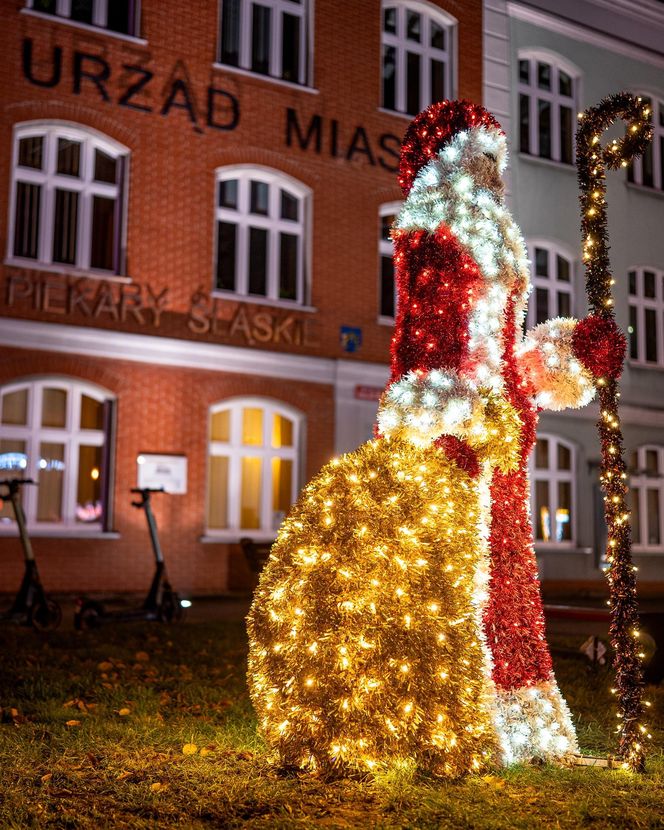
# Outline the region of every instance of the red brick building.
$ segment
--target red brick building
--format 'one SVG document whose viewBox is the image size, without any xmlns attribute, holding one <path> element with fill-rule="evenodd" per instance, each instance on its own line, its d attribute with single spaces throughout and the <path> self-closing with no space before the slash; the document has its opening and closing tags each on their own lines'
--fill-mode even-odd
<svg viewBox="0 0 664 830">
<path fill-rule="evenodd" d="M 30 475 L 40 486 L 25 491 L 25 506 L 45 584 L 50 591 L 137 590 L 145 586 L 152 566 L 143 516 L 131 508 L 129 489 L 151 473 L 177 491 L 154 500 L 172 581 L 182 592 L 209 593 L 245 588 L 249 579 L 237 542 L 242 535 L 269 540 L 302 484 L 333 454 L 359 445 L 371 432 L 378 391 L 386 380 L 394 301 L 390 248 L 384 232 L 401 196 L 395 178 L 400 138 L 411 115 L 439 97 L 460 96 L 482 100 L 482 5 L 480 0 L 356 0 L 209 0 L 194 4 L 165 0 L 2 0 L 2 98 L 0 230 L 4 255 L 0 271 L 0 476 Z M 6 504 L 0 513 L 0 590 L 12 590 L 20 578 L 21 562 L 15 527 Z"/>
</svg>

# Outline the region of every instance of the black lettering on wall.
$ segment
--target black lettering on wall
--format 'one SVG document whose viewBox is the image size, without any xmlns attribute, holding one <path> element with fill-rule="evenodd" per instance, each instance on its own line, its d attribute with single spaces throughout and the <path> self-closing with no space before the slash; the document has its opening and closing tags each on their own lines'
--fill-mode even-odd
<svg viewBox="0 0 664 830">
<path fill-rule="evenodd" d="M 239 102 L 237 98 L 229 92 L 212 87 L 208 87 L 207 125 L 210 127 L 221 130 L 233 130 L 238 126 L 240 114 Z M 219 95 L 226 103 L 226 107 L 219 107 L 216 100 Z M 221 122 L 217 119 L 222 114 L 226 114 L 229 120 Z"/>
<path fill-rule="evenodd" d="M 81 83 L 83 78 L 86 78 L 92 82 L 100 92 L 102 99 L 106 102 L 110 102 L 110 98 L 103 81 L 107 81 L 110 76 L 110 66 L 101 56 L 75 51 L 73 63 L 73 94 L 81 94 Z M 96 65 L 97 71 L 95 72 L 90 69 L 84 69 L 85 62 Z"/>
<path fill-rule="evenodd" d="M 299 147 L 303 150 L 308 149 L 310 141 L 315 137 L 315 149 L 316 153 L 320 153 L 321 149 L 321 126 L 322 120 L 320 115 L 312 115 L 306 134 L 307 135 L 303 135 L 298 119 L 297 112 L 289 106 L 286 111 L 286 144 L 290 147 L 293 143 L 293 133 L 295 133 Z"/>
<path fill-rule="evenodd" d="M 172 82 L 170 92 L 162 107 L 160 114 L 166 117 L 172 108 L 177 108 L 186 110 L 193 125 L 196 124 L 196 117 L 187 82 L 182 79 L 174 79 Z M 183 100 L 176 100 L 180 94 Z"/>
<path fill-rule="evenodd" d="M 378 162 L 384 169 L 392 173 L 398 173 L 401 142 L 398 137 L 392 134 L 383 133 L 379 139 L 379 143 L 382 150 L 392 157 L 393 163 L 388 163 L 382 156 L 378 156 Z"/>
<path fill-rule="evenodd" d="M 134 73 L 140 73 L 141 76 L 138 81 L 130 84 L 118 100 L 118 104 L 133 109 L 145 112 L 153 112 L 152 107 L 131 101 L 149 82 L 153 77 L 154 73 L 142 67 L 134 65 L 123 64 L 123 68 L 129 72 Z"/>
<path fill-rule="evenodd" d="M 51 74 L 48 79 L 39 79 L 34 76 L 33 69 L 33 41 L 26 37 L 23 41 L 22 52 L 22 63 L 23 73 L 26 79 L 31 83 L 40 87 L 51 88 L 57 86 L 61 77 L 62 55 L 62 49 L 58 46 L 53 46 L 53 52 Z"/>
<path fill-rule="evenodd" d="M 365 156 L 371 165 L 375 165 L 375 160 L 369 144 L 366 132 L 362 126 L 357 126 L 355 130 L 345 158 L 351 162 L 356 154 L 360 154 Z"/>
</svg>

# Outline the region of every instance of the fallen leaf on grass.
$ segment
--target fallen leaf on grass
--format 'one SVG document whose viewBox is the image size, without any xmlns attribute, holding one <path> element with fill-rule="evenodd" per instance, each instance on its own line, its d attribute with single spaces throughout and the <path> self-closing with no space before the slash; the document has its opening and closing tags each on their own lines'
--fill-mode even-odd
<svg viewBox="0 0 664 830">
<path fill-rule="evenodd" d="M 150 658 L 150 656 L 147 652 L 143 651 L 139 651 L 135 653 L 135 659 L 140 662 L 149 662 Z"/>
<path fill-rule="evenodd" d="M 42 775 L 40 781 L 41 779 L 42 784 L 47 783 L 52 777 L 53 773 L 47 773 L 43 775 Z"/>
<path fill-rule="evenodd" d="M 99 671 L 103 672 L 107 672 L 113 669 L 113 664 L 108 661 L 104 661 L 99 663 L 97 667 Z"/>
<path fill-rule="evenodd" d="M 213 750 L 207 747 L 202 747 L 199 754 L 203 757 L 208 755 L 212 753 L 214 751 Z"/>
<path fill-rule="evenodd" d="M 196 744 L 188 743 L 183 745 L 182 749 L 182 753 L 186 755 L 192 755 L 198 753 L 198 748 Z"/>
<path fill-rule="evenodd" d="M 169 786 L 160 782 L 155 782 L 150 785 L 150 790 L 154 792 L 158 792 L 166 790 Z"/>
<path fill-rule="evenodd" d="M 124 771 L 117 776 L 117 780 L 124 780 L 130 777 L 132 773 L 127 771 Z"/>
<path fill-rule="evenodd" d="M 72 719 L 73 720 L 69 720 L 66 722 L 66 726 L 71 727 L 75 727 L 80 726 L 81 722 L 80 720 Z"/>
<path fill-rule="evenodd" d="M 117 714 L 122 717 L 125 717 L 131 714 L 131 709 L 126 707 L 120 708 L 122 709 L 117 710 Z"/>
</svg>

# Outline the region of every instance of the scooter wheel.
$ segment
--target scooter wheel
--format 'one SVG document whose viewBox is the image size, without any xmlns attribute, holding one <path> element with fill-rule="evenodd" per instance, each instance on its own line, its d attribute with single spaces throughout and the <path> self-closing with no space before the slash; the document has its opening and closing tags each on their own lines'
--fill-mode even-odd
<svg viewBox="0 0 664 830">
<path fill-rule="evenodd" d="M 30 608 L 29 615 L 29 623 L 35 630 L 43 632 L 50 631 L 57 629 L 61 622 L 62 618 L 62 611 L 58 603 L 53 600 L 48 599 L 44 600 L 39 600 Z"/>
<path fill-rule="evenodd" d="M 74 625 L 75 629 L 81 631 L 93 629 L 100 627 L 103 614 L 103 608 L 99 603 L 93 602 L 88 602 L 83 604 L 79 610 L 75 613 L 74 620 Z"/>
<path fill-rule="evenodd" d="M 160 622 L 168 624 L 180 622 L 183 618 L 184 614 L 184 610 L 181 605 L 179 595 L 175 592 L 168 593 L 164 592 L 158 613 Z"/>
</svg>

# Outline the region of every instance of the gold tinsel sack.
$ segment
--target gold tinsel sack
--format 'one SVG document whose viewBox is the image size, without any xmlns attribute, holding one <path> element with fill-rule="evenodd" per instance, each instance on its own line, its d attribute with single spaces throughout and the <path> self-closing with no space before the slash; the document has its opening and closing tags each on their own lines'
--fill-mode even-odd
<svg viewBox="0 0 664 830">
<path fill-rule="evenodd" d="M 357 450 L 329 463 L 307 486 L 280 531 L 260 580 L 248 621 L 250 639 L 249 688 L 263 734 L 285 764 L 344 770 L 373 770 L 407 762 L 449 777 L 484 767 L 496 750 L 485 647 L 481 639 L 477 595 L 487 547 L 479 530 L 481 503 L 479 484 L 432 445 L 421 449 L 397 438 L 370 441 Z"/>
</svg>

